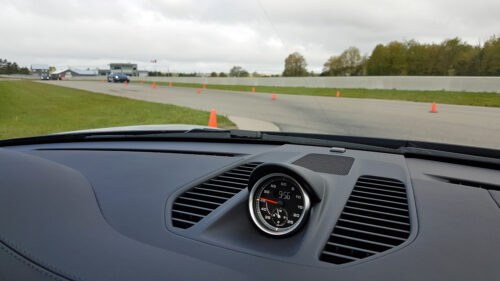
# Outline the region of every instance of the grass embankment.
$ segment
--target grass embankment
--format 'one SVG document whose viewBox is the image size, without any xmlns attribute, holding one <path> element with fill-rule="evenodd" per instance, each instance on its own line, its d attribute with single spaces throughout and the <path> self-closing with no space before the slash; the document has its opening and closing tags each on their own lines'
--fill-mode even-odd
<svg viewBox="0 0 500 281">
<path fill-rule="evenodd" d="M 190 124 L 207 125 L 209 117 L 209 112 L 171 105 L 136 100 L 46 84 L 29 81 L 0 81 L 0 139 L 30 136 L 75 130 L 130 125 L 157 124 Z M 218 127 L 234 127 L 233 123 L 224 116 L 218 116 Z"/>
<path fill-rule="evenodd" d="M 340 97 L 377 99 L 396 100 L 422 102 L 435 102 L 443 104 L 469 105 L 476 106 L 500 107 L 500 94 L 481 92 L 463 92 L 441 91 L 384 90 L 372 89 L 352 89 L 330 88 L 283 87 L 259 86 L 227 85 L 206 84 L 207 89 L 212 89 L 238 91 L 251 91 L 253 87 L 258 92 L 264 92 L 282 94 L 320 96 L 336 96 L 337 91 L 340 91 Z M 185 83 L 173 83 L 173 86 L 180 87 L 202 88 L 203 84 Z M 168 86 L 168 82 L 157 82 L 158 85 Z"/>
</svg>

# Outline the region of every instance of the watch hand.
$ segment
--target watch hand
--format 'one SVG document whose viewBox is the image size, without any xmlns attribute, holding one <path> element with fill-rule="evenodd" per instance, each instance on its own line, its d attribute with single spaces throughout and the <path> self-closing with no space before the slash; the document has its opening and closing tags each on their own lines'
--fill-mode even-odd
<svg viewBox="0 0 500 281">
<path fill-rule="evenodd" d="M 270 203 L 274 204 L 278 204 L 278 202 L 270 200 L 271 199 L 267 199 L 265 198 L 259 197 L 260 200 L 263 200 Z"/>
</svg>

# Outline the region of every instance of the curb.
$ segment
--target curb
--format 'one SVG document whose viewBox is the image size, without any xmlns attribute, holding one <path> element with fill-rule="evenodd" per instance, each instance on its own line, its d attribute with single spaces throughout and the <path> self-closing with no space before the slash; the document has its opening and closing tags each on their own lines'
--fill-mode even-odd
<svg viewBox="0 0 500 281">
<path fill-rule="evenodd" d="M 277 126 L 273 123 L 265 121 L 247 118 L 235 116 L 228 116 L 229 119 L 234 123 L 235 123 L 238 128 L 239 129 L 243 130 L 262 131 L 268 131 L 279 132 L 280 130 L 278 126 Z"/>
</svg>

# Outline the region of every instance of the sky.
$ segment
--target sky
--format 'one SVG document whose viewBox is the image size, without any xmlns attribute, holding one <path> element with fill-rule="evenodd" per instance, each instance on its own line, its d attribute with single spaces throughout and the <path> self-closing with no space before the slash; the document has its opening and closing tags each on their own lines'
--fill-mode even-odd
<svg viewBox="0 0 500 281">
<path fill-rule="evenodd" d="M 129 62 L 138 64 L 139 69 L 178 72 L 228 72 L 233 65 L 241 66 L 250 72 L 277 74 L 282 73 L 286 56 L 296 51 L 305 56 L 309 71 L 321 72 L 323 64 L 330 56 L 337 55 L 350 46 L 357 46 L 363 54 L 369 54 L 377 44 L 413 39 L 424 43 L 441 42 L 445 39 L 458 37 L 473 45 L 481 44 L 493 35 L 500 36 L 500 0 L 374 0 L 370 1 L 350 0 L 346 1 L 328 0 L 173 0 L 166 1 L 154 0 L 135 1 L 129 0 L 110 1 L 104 0 L 0 0 L 0 57 L 28 67 L 32 64 L 48 64 L 60 70 L 67 68 L 81 69 L 109 68 L 108 64 L 112 62 Z M 157 63 L 150 63 L 153 58 Z"/>
</svg>

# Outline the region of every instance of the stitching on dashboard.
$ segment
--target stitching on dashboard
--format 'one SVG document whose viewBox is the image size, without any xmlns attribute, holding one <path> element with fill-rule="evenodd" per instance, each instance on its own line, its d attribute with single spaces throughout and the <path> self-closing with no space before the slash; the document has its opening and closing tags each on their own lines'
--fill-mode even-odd
<svg viewBox="0 0 500 281">
<path fill-rule="evenodd" d="M 1 235 L 0 236 L 0 245 L 2 249 L 10 255 L 13 256 L 12 252 L 15 253 L 15 250 L 16 251 L 34 261 L 42 266 L 46 267 L 53 270 L 58 273 L 60 273 L 74 280 L 83 281 L 87 281 L 86 279 L 78 277 L 72 274 L 66 272 L 57 267 L 46 264 L 35 258 L 31 254 L 24 250 L 15 243 L 7 239 Z M 14 251 L 1 244 L 2 242 L 12 247 Z M 36 268 L 33 264 L 29 264 L 33 269 L 34 267 L 37 271 L 41 272 L 39 268 Z M 27 264 L 29 263 L 25 260 L 21 260 L 23 263 Z M 66 279 L 61 279 L 60 278 L 55 280 L 64 280 Z M 20 260 L 20 256 L 16 258 L 16 259 Z M 54 275 L 52 278 L 58 277 Z"/>
<path fill-rule="evenodd" d="M 63 279 L 51 273 L 41 269 L 34 265 L 30 262 L 20 257 L 12 251 L 6 247 L 4 245 L 0 244 L 0 249 L 2 250 L 19 262 L 42 274 L 43 275 L 58 281 L 64 281 L 68 279 Z"/>
</svg>

